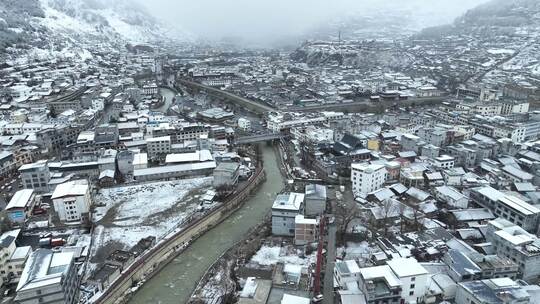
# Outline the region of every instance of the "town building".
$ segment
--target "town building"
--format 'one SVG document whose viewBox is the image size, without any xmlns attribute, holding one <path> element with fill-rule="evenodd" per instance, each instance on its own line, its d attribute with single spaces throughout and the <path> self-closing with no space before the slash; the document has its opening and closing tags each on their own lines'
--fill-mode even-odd
<svg viewBox="0 0 540 304">
<path fill-rule="evenodd" d="M 401 293 L 401 298 L 405 300 L 405 303 L 417 303 L 421 302 L 428 288 L 428 283 L 429 273 L 415 258 L 395 258 L 387 262 L 387 264 L 399 280 L 402 286 Z"/>
<path fill-rule="evenodd" d="M 351 177 L 353 193 L 358 194 L 362 193 L 366 194 L 375 191 L 379 189 L 383 186 L 386 181 L 387 172 L 385 166 L 377 164 L 359 163 L 353 163 L 351 166 Z"/>
<path fill-rule="evenodd" d="M 389 303 L 399 303 L 402 298 L 402 285 L 399 279 L 388 265 L 380 265 L 382 266 L 377 266 L 362 268 L 360 270 L 360 280 L 359 285 L 361 290 L 364 294 L 368 304 Z"/>
<path fill-rule="evenodd" d="M 487 227 L 486 238 L 491 243 L 496 254 L 502 257 L 510 259 L 518 264 L 518 277 L 524 280 L 536 280 L 540 275 L 540 240 L 533 234 L 529 233 L 519 226 L 516 225 L 507 220 L 498 218 L 489 222 Z"/>
<path fill-rule="evenodd" d="M 277 195 L 272 206 L 272 234 L 279 236 L 295 236 L 295 220 L 297 215 L 303 214 L 304 202 L 304 194 L 291 192 Z"/>
<path fill-rule="evenodd" d="M 165 158 L 165 156 L 171 152 L 171 136 L 163 136 L 161 137 L 155 137 L 146 139 L 147 144 L 147 148 L 148 158 L 154 161 Z"/>
<path fill-rule="evenodd" d="M 539 209 L 515 196 L 505 194 L 488 186 L 483 187 L 473 188 L 470 192 L 470 199 L 482 206 L 490 209 L 495 215 L 503 218 L 515 224 L 532 233 L 536 233 L 539 229 L 540 209 Z"/>
<path fill-rule="evenodd" d="M 13 196 L 8 204 L 5 209 L 7 213 L 9 220 L 13 223 L 19 225 L 23 224 L 26 220 L 28 216 L 30 216 L 35 204 L 36 200 L 35 194 L 33 189 L 24 189 L 16 192 Z"/>
<path fill-rule="evenodd" d="M 214 178 L 213 183 L 214 187 L 226 186 L 230 187 L 236 185 L 238 181 L 240 164 L 235 162 L 222 162 L 214 169 L 213 176 Z"/>
<path fill-rule="evenodd" d="M 73 252 L 56 252 L 49 249 L 40 248 L 33 252 L 28 259 L 16 289 L 17 294 L 14 301 L 21 304 L 42 303 L 59 303 L 72 304 L 78 301 L 79 288 L 77 270 Z"/>
<path fill-rule="evenodd" d="M 295 245 L 303 246 L 315 242 L 317 239 L 318 234 L 317 226 L 318 224 L 316 219 L 305 218 L 303 215 L 300 214 L 295 217 L 295 228 L 294 239 Z"/>
<path fill-rule="evenodd" d="M 313 184 L 307 184 L 305 188 L 305 216 L 315 216 L 323 214 L 326 210 L 327 190 L 325 185 Z"/>
<path fill-rule="evenodd" d="M 51 178 L 51 175 L 46 160 L 41 160 L 34 163 L 24 165 L 19 168 L 19 172 L 21 176 L 22 184 L 25 189 L 34 189 L 37 193 L 48 192 L 48 184 Z"/>
<path fill-rule="evenodd" d="M 51 197 L 54 205 L 54 208 L 61 222 L 88 221 L 90 218 L 90 208 L 91 204 L 90 189 L 87 180 L 74 180 L 58 185 L 55 189 Z"/>
<path fill-rule="evenodd" d="M 495 279 L 491 279 L 463 282 L 459 283 L 456 292 L 455 304 L 462 304 L 505 303 L 522 303 L 526 304 L 530 303 L 536 303 L 536 300 L 533 302 L 531 296 L 525 287 L 521 285 L 509 278 L 499 278 Z M 538 288 L 535 288 L 535 293 L 538 293 Z"/>
</svg>

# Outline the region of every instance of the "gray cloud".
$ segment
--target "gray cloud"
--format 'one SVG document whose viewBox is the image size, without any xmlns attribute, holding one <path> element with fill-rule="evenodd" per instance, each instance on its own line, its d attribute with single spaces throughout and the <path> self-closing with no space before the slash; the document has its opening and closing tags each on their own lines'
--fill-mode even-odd
<svg viewBox="0 0 540 304">
<path fill-rule="evenodd" d="M 435 0 L 150 0 L 135 0 L 147 7 L 153 14 L 200 37 L 212 39 L 219 39 L 225 37 L 238 37 L 250 40 L 262 40 L 299 35 L 312 28 L 334 18 L 347 14 L 385 9 L 392 10 L 405 8 L 413 12 L 417 12 L 427 20 L 420 20 L 423 25 L 435 25 L 448 23 L 456 17 L 462 14 L 468 9 L 487 0 L 455 0 L 451 1 Z"/>
</svg>

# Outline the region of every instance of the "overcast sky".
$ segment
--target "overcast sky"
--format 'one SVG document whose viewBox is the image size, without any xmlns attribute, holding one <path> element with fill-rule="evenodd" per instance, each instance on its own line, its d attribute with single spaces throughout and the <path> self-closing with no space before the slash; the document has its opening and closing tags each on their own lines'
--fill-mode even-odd
<svg viewBox="0 0 540 304">
<path fill-rule="evenodd" d="M 487 0 L 332 0 L 135 0 L 147 7 L 156 17 L 163 19 L 200 37 L 213 39 L 227 37 L 240 37 L 246 39 L 256 39 L 279 36 L 285 33 L 290 36 L 302 33 L 320 23 L 332 18 L 357 11 L 370 11 L 374 8 L 383 6 L 388 9 L 405 6 L 410 9 L 430 12 L 435 11 L 439 14 L 427 14 L 430 20 L 426 20 L 426 24 L 433 25 L 437 23 L 443 24 L 449 22 L 469 9 Z"/>
</svg>

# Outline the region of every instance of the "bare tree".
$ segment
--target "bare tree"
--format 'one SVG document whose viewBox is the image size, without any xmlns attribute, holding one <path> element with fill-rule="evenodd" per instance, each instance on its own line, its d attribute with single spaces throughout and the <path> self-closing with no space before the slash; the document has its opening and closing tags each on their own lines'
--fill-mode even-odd
<svg viewBox="0 0 540 304">
<path fill-rule="evenodd" d="M 396 206 L 396 205 L 392 199 L 386 199 L 382 202 L 380 210 L 383 223 L 384 235 L 387 236 L 388 231 L 388 227 L 393 214 L 397 211 L 398 206 Z"/>
<path fill-rule="evenodd" d="M 405 204 L 401 203 L 400 203 L 398 207 L 399 208 L 400 226 L 400 233 L 403 233 L 404 222 L 405 218 L 405 211 L 407 210 L 407 206 Z"/>
</svg>

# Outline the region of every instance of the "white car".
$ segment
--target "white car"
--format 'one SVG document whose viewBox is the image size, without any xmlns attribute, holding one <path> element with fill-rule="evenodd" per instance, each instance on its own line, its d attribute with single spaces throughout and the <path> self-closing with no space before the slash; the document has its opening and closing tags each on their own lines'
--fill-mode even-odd
<svg viewBox="0 0 540 304">
<path fill-rule="evenodd" d="M 318 295 L 312 298 L 312 302 L 314 303 L 318 303 L 322 301 L 323 299 L 323 295 L 321 294 Z"/>
</svg>

